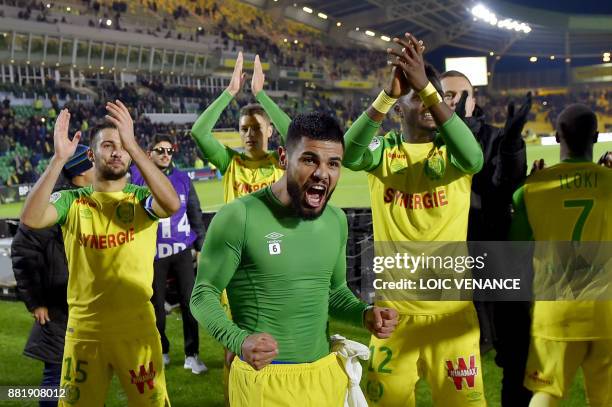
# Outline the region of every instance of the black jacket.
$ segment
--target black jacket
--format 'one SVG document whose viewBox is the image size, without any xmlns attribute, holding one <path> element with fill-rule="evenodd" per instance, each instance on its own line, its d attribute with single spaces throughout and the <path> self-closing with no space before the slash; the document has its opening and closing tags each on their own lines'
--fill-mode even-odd
<svg viewBox="0 0 612 407">
<path fill-rule="evenodd" d="M 50 321 L 43 326 L 35 321 L 24 350 L 25 355 L 50 363 L 61 363 L 64 347 L 64 340 L 68 315 L 67 294 L 68 270 L 61 228 L 56 226 L 40 230 L 33 230 L 24 225 L 20 224 L 11 245 L 12 265 L 17 284 L 17 295 L 25 304 L 28 310 L 33 311 L 36 307 L 44 306 L 48 308 Z"/>
<path fill-rule="evenodd" d="M 473 177 L 472 183 L 471 204 L 468 227 L 468 241 L 497 241 L 506 240 L 509 230 L 511 219 L 511 212 L 512 194 L 525 180 L 527 168 L 525 142 L 521 139 L 514 143 L 502 143 L 503 137 L 503 130 L 486 124 L 484 113 L 481 108 L 477 106 L 472 117 L 465 120 L 483 149 L 484 161 L 482 170 Z"/>
<path fill-rule="evenodd" d="M 187 201 L 186 212 L 190 226 L 195 232 L 197 237 L 194 243 L 194 247 L 196 251 L 200 251 L 203 245 L 206 231 L 199 199 L 194 186 L 193 181 L 190 181 L 190 190 Z"/>
</svg>

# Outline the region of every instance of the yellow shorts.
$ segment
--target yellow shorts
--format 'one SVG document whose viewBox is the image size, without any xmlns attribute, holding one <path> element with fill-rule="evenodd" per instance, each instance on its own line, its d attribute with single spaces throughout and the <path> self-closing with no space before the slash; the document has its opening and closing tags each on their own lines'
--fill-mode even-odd
<svg viewBox="0 0 612 407">
<path fill-rule="evenodd" d="M 233 361 L 230 372 L 230 385 L 229 390 L 231 407 L 325 407 L 343 407 L 347 393 L 348 385 L 348 378 L 342 366 L 341 361 L 334 352 L 316 362 L 297 364 L 271 364 L 258 372 L 245 362 L 237 358 Z"/>
<path fill-rule="evenodd" d="M 595 407 L 604 406 L 608 407 L 612 405 L 612 340 L 580 341 L 561 341 L 532 337 L 531 340 L 524 383 L 527 388 L 535 392 L 544 392 L 560 398 L 565 396 L 579 367 L 583 368 L 586 395 L 590 406 Z"/>
<path fill-rule="evenodd" d="M 160 337 L 158 332 L 141 335 L 105 337 L 97 339 L 87 339 L 66 335 L 61 378 L 61 387 L 66 390 L 66 397 L 60 400 L 59 406 L 72 407 L 76 406 L 93 407 L 103 406 L 113 373 L 117 375 L 128 400 L 128 406 L 159 407 L 170 405 L 166 387 Z"/>
<path fill-rule="evenodd" d="M 415 406 L 415 386 L 419 378 L 424 378 L 430 386 L 434 405 L 463 406 L 486 406 L 483 384 L 479 343 L 479 327 L 477 317 L 473 306 L 456 313 L 439 315 L 400 315 L 398 326 L 390 338 L 386 339 L 371 338 L 370 346 L 371 356 L 369 365 L 365 392 L 370 406 L 399 406 L 404 407 Z"/>
</svg>

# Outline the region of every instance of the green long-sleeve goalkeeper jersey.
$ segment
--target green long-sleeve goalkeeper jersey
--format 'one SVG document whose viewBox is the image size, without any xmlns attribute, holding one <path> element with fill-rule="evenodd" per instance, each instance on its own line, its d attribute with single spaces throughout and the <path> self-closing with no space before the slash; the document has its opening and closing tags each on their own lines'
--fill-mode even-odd
<svg viewBox="0 0 612 407">
<path fill-rule="evenodd" d="M 208 229 L 200 259 L 197 277 L 191 300 L 191 309 L 194 316 L 212 336 L 233 352 L 240 354 L 243 341 L 252 333 L 269 333 L 277 340 L 279 349 L 277 360 L 298 363 L 315 361 L 329 353 L 327 328 L 328 314 L 356 325 L 361 325 L 366 306 L 353 295 L 346 283 L 346 257 L 347 227 L 346 217 L 340 209 L 328 205 L 321 216 L 313 221 L 298 218 L 292 208 L 283 206 L 268 187 L 249 195 L 238 199 L 225 206 L 217 213 Z M 223 289 L 227 289 L 233 321 L 226 316 L 219 302 L 219 297 Z"/>
</svg>

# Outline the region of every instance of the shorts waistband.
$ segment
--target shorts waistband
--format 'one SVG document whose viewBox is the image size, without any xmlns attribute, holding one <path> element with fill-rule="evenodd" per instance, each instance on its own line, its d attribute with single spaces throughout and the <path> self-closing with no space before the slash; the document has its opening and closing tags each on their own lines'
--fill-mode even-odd
<svg viewBox="0 0 612 407">
<path fill-rule="evenodd" d="M 261 374 L 272 374 L 283 373 L 302 372 L 310 370 L 317 370 L 338 363 L 337 354 L 333 352 L 311 363 L 298 363 L 278 361 L 273 362 L 269 365 L 258 371 L 254 369 L 246 362 L 237 356 L 235 358 L 232 364 L 231 368 L 234 369 Z"/>
</svg>

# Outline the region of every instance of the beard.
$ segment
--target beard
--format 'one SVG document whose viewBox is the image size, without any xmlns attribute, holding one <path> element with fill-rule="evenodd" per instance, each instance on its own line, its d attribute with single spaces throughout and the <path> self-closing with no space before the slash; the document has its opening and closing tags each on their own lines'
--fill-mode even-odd
<svg viewBox="0 0 612 407">
<path fill-rule="evenodd" d="M 128 167 L 116 170 L 114 170 L 110 167 L 101 167 L 100 170 L 100 174 L 102 179 L 106 180 L 113 181 L 121 179 L 126 176 L 127 173 L 129 168 Z"/>
<path fill-rule="evenodd" d="M 291 206 L 299 217 L 304 220 L 314 220 L 321 216 L 325 209 L 328 201 L 332 196 L 334 189 L 329 190 L 326 196 L 323 205 L 319 208 L 312 208 L 306 207 L 303 203 L 303 192 L 298 183 L 288 176 L 287 181 L 287 190 L 291 200 Z"/>
</svg>

